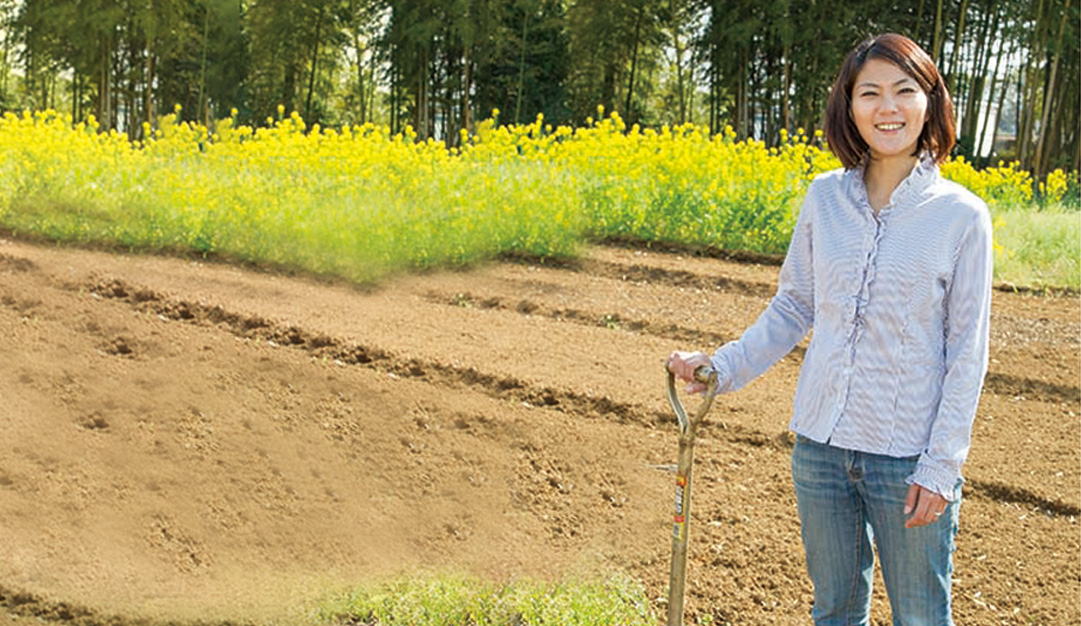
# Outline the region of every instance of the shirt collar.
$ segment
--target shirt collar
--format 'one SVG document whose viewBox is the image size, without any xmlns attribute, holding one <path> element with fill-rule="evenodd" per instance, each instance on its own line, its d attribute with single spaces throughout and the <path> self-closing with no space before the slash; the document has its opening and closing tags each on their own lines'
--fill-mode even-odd
<svg viewBox="0 0 1081 626">
<path fill-rule="evenodd" d="M 881 210 L 881 213 L 897 210 L 913 203 L 912 201 L 937 180 L 939 173 L 939 167 L 929 152 L 922 152 L 914 168 L 892 193 L 889 204 Z M 864 176 L 867 160 L 866 155 L 857 166 L 846 172 L 846 176 L 850 194 L 862 206 L 867 207 L 870 211 L 870 205 L 864 180 Z"/>
</svg>

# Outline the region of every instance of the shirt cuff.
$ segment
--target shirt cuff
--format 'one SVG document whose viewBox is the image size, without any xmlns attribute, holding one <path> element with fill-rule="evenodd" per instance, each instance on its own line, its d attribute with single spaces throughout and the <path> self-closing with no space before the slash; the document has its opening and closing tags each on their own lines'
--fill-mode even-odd
<svg viewBox="0 0 1081 626">
<path fill-rule="evenodd" d="M 913 474 L 906 479 L 908 485 L 916 484 L 940 495 L 949 502 L 954 502 L 959 492 L 958 488 L 963 481 L 959 472 L 947 467 L 935 466 L 926 461 L 926 457 L 921 457 Z"/>
<path fill-rule="evenodd" d="M 717 393 L 722 394 L 729 393 L 736 390 L 734 383 L 734 377 L 731 365 L 724 355 L 724 347 L 721 347 L 710 359 L 713 368 L 717 375 Z"/>
</svg>

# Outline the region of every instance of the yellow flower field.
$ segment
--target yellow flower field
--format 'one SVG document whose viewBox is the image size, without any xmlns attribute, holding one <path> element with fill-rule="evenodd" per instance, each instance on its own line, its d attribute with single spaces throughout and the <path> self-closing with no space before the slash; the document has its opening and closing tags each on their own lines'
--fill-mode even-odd
<svg viewBox="0 0 1081 626">
<path fill-rule="evenodd" d="M 438 141 L 417 142 L 411 130 L 396 136 L 373 124 L 336 129 L 309 127 L 295 112 L 259 128 L 236 126 L 230 117 L 209 128 L 166 117 L 138 143 L 115 132 L 102 133 L 93 119 L 77 124 L 65 115 L 49 111 L 5 116 L 0 121 L 0 172 L 7 183 L 0 193 L 0 224 L 11 231 L 64 241 L 108 243 L 138 249 L 172 249 L 216 254 L 370 281 L 400 270 L 472 263 L 506 253 L 545 257 L 573 256 L 581 242 L 613 237 L 783 254 L 806 186 L 816 174 L 840 166 L 817 135 L 784 136 L 778 149 L 753 140 L 737 141 L 732 130 L 714 136 L 694 125 L 650 129 L 628 128 L 616 113 L 578 129 L 545 126 L 543 118 L 524 126 L 501 126 L 489 119 L 453 150 Z M 985 198 L 995 211 L 1034 206 L 1032 179 L 1012 163 L 979 171 L 960 158 L 944 165 L 943 172 Z M 1001 259 L 1017 259 L 1022 237 L 1009 238 L 1015 212 L 995 223 Z M 1077 288 L 1078 269 L 1068 263 L 1052 275 L 1026 270 L 1029 282 Z M 1045 203 L 1066 193 L 1066 175 L 1056 171 L 1040 189 Z M 1076 245 L 1076 214 L 1056 223 Z"/>
</svg>

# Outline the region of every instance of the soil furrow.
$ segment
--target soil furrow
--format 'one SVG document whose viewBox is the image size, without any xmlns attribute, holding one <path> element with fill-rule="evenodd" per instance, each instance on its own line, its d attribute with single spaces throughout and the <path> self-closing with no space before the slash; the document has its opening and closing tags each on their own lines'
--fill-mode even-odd
<svg viewBox="0 0 1081 626">
<path fill-rule="evenodd" d="M 65 602 L 50 602 L 28 593 L 10 590 L 0 585 L 0 608 L 13 615 L 33 619 L 39 622 L 62 624 L 71 624 L 77 626 L 149 626 L 149 621 L 117 618 L 104 618 L 85 608 L 73 606 Z"/>
<path fill-rule="evenodd" d="M 675 324 L 661 325 L 642 318 L 631 318 L 616 312 L 604 313 L 573 308 L 552 308 L 528 299 L 522 299 L 513 305 L 506 304 L 501 297 L 481 298 L 468 293 L 444 294 L 429 291 L 425 298 L 433 304 L 486 309 L 513 310 L 523 315 L 536 316 L 583 325 L 617 329 L 686 343 L 721 344 L 734 338 L 730 335 L 681 326 Z"/>
<path fill-rule="evenodd" d="M 228 620 L 216 620 L 180 621 L 175 619 L 157 620 L 147 618 L 116 615 L 108 616 L 83 606 L 61 601 L 50 601 L 30 593 L 11 590 L 0 585 L 0 608 L 15 617 L 32 619 L 39 623 L 63 624 L 74 626 L 253 626 L 255 622 Z"/>
<path fill-rule="evenodd" d="M 1021 505 L 1035 513 L 1042 513 L 1050 516 L 1075 517 L 1081 516 L 1081 507 L 1071 504 L 1045 498 L 1026 489 L 992 480 L 972 479 L 966 479 L 965 497 L 974 497 L 986 499 L 1001 504 L 1012 504 Z"/>
<path fill-rule="evenodd" d="M 977 498 L 1003 505 L 1021 505 L 1034 512 L 1040 512 L 1048 516 L 1068 518 L 1081 516 L 1081 506 L 1046 497 L 1020 486 L 1012 485 L 991 479 L 965 477 L 964 498 Z M 791 450 L 794 442 L 794 436 L 788 432 L 773 434 L 737 426 L 730 426 L 707 422 L 700 429 L 700 434 L 719 441 L 757 448 L 768 448 L 781 451 Z"/>
<path fill-rule="evenodd" d="M 646 319 L 626 317 L 617 312 L 601 312 L 570 308 L 553 308 L 529 299 L 522 299 L 512 306 L 499 296 L 478 296 L 468 292 L 448 294 L 429 291 L 425 296 L 427 301 L 439 305 L 484 309 L 513 310 L 523 315 L 538 316 L 588 326 L 604 327 L 677 341 L 692 345 L 719 345 L 737 338 L 735 333 L 722 333 L 672 324 L 657 324 Z M 1081 387 L 1058 384 L 997 372 L 993 364 L 984 382 L 984 388 L 988 391 L 1004 395 L 1022 395 L 1032 400 L 1055 403 L 1064 402 L 1074 403 L 1081 402 Z M 807 349 L 801 345 L 793 349 L 791 354 L 801 362 Z"/>
<path fill-rule="evenodd" d="M 582 262 L 551 268 L 531 266 L 532 276 L 544 279 L 544 288 L 532 290 L 525 299 L 505 294 L 515 293 L 511 282 L 489 293 L 472 289 L 465 295 L 483 306 L 497 307 L 515 300 L 518 313 L 621 329 L 709 349 L 737 335 L 755 318 L 746 314 L 765 306 L 775 287 L 776 268 L 733 263 L 660 252 L 605 247 L 591 250 Z M 1081 389 L 1076 384 L 1076 367 L 1067 362 L 1058 368 L 1051 364 L 1075 359 L 1081 328 L 1077 322 L 1077 300 L 1059 297 L 1040 297 L 996 291 L 992 312 L 991 362 L 985 390 L 1010 396 L 1022 390 L 1026 398 L 1047 402 L 1077 402 Z M 557 291 L 550 285 L 559 283 L 558 273 L 573 272 L 600 293 L 573 293 L 577 307 L 563 306 L 570 295 Z M 719 290 L 714 277 L 720 275 L 731 285 L 757 285 L 746 292 Z M 705 325 L 670 323 L 689 319 L 684 308 L 690 306 L 702 311 L 695 319 Z M 501 271 L 497 267 L 490 273 L 501 280 L 517 278 L 516 270 Z M 607 302 L 624 305 L 606 310 L 582 305 Z M 803 352 L 798 348 L 793 356 L 798 360 Z"/>
<path fill-rule="evenodd" d="M 992 371 L 986 376 L 984 388 L 1002 395 L 1021 396 L 1038 401 L 1054 403 L 1081 403 L 1081 388 L 1074 386 L 1056 384 Z"/>
<path fill-rule="evenodd" d="M 776 285 L 766 282 L 758 282 L 729 277 L 719 274 L 708 276 L 685 270 L 668 269 L 642 264 L 625 264 L 593 259 L 583 260 L 574 270 L 598 276 L 631 282 L 641 282 L 687 288 L 726 292 L 733 292 L 765 298 L 770 298 L 776 291 Z"/>
<path fill-rule="evenodd" d="M 561 411 L 613 420 L 622 424 L 632 423 L 648 425 L 672 420 L 664 414 L 644 411 L 636 406 L 616 401 L 606 396 L 596 397 L 574 391 L 532 386 L 517 378 L 488 374 L 471 367 L 461 367 L 413 358 L 402 359 L 380 348 L 345 343 L 327 335 L 308 331 L 296 326 L 280 325 L 261 317 L 251 317 L 229 312 L 219 306 L 168 299 L 147 289 L 129 285 L 116 279 L 87 286 L 89 291 L 101 297 L 125 301 L 141 312 L 156 315 L 163 319 L 197 324 L 202 323 L 224 326 L 229 332 L 241 338 L 261 340 L 275 345 L 304 349 L 315 358 L 331 360 L 347 365 L 364 365 L 404 378 L 417 378 L 433 384 L 451 387 L 468 387 L 493 397 L 515 401 L 538 407 L 557 407 Z"/>
<path fill-rule="evenodd" d="M 412 358 L 401 359 L 382 349 L 345 343 L 334 338 L 293 326 L 283 326 L 260 317 L 248 317 L 229 312 L 218 306 L 167 299 L 147 289 L 131 286 L 115 279 L 89 286 L 90 291 L 101 296 L 126 301 L 139 310 L 176 321 L 222 325 L 238 337 L 261 340 L 305 350 L 316 358 L 333 360 L 342 364 L 367 366 L 404 378 L 414 378 L 445 387 L 470 388 L 495 398 L 626 424 L 657 426 L 673 421 L 670 415 L 645 410 L 638 406 L 603 397 L 596 397 L 569 390 L 535 386 L 513 377 L 503 377 L 486 373 L 471 367 L 462 367 Z M 1080 514 L 1077 506 L 1045 498 L 1023 488 L 988 480 L 973 480 L 969 485 L 970 494 L 997 502 L 1025 504 L 1055 515 L 1076 516 Z M 787 433 L 772 435 L 751 429 L 705 424 L 701 433 L 736 444 L 758 447 L 791 448 L 791 439 Z M 1007 388 L 1005 394 L 1024 393 L 1033 399 L 1049 397 L 1071 401 L 1077 401 L 1077 391 L 1020 379 L 996 375 L 989 377 L 988 384 L 1000 393 L 999 388 Z M 549 316 L 575 321 L 591 319 L 588 315 L 570 316 L 552 311 Z M 473 301 L 464 295 L 457 305 L 464 306 Z M 493 308 L 500 305 L 488 301 L 480 303 L 482 307 Z M 444 298 L 432 297 L 436 303 L 447 303 Z M 604 325 L 594 320 L 593 325 Z"/>
</svg>

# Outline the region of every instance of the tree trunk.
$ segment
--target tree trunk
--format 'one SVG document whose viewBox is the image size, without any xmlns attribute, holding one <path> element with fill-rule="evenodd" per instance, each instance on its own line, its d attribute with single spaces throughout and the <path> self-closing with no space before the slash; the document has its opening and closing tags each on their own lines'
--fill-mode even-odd
<svg viewBox="0 0 1081 626">
<path fill-rule="evenodd" d="M 1081 115 L 1078 115 L 1078 110 L 1075 110 L 1074 119 L 1076 123 L 1074 140 L 1075 146 L 1072 169 L 1076 174 L 1081 171 Z"/>
<path fill-rule="evenodd" d="M 399 132 L 400 82 L 401 82 L 400 71 L 397 67 L 392 64 L 391 72 L 389 124 L 391 133 L 395 134 Z"/>
<path fill-rule="evenodd" d="M 112 56 L 114 65 L 111 71 L 111 75 L 113 82 L 111 88 L 112 94 L 112 109 L 110 117 L 111 124 L 110 128 L 115 129 L 119 128 L 121 98 L 123 95 L 123 79 L 124 75 L 121 54 L 117 53 Z"/>
<path fill-rule="evenodd" d="M 199 95 L 197 105 L 200 110 L 196 111 L 195 119 L 198 120 L 201 116 L 205 117 L 207 121 L 206 125 L 209 126 L 209 115 L 207 111 L 207 97 L 206 80 L 207 66 L 210 13 L 209 5 L 205 9 L 202 54 Z"/>
<path fill-rule="evenodd" d="M 425 140 L 434 136 L 435 120 L 435 114 L 439 92 L 435 57 L 437 53 L 433 46 L 429 46 L 425 54 L 426 61 L 421 79 L 425 86 L 425 105 L 423 128 L 419 131 L 421 140 Z"/>
<path fill-rule="evenodd" d="M 1055 112 L 1048 120 L 1046 128 L 1046 139 L 1044 143 L 1041 161 L 1043 172 L 1045 176 L 1057 165 L 1053 156 L 1068 153 L 1069 146 L 1064 128 L 1064 112 L 1067 105 L 1062 68 L 1060 64 L 1054 88 L 1054 98 L 1051 105 L 1051 110 Z"/>
<path fill-rule="evenodd" d="M 954 40 L 954 46 L 951 55 L 951 60 L 947 86 L 948 90 L 951 95 L 955 94 L 956 86 L 956 77 L 960 64 L 960 59 L 963 48 L 964 34 L 969 0 L 962 0 L 959 13 L 957 31 Z"/>
<path fill-rule="evenodd" d="M 78 70 L 73 68 L 72 73 L 71 91 L 72 97 L 72 104 L 71 115 L 73 120 L 77 122 L 79 119 L 77 105 L 78 107 L 79 96 L 78 92 L 79 86 L 79 75 Z M 0 90 L 0 95 L 4 94 L 2 90 Z"/>
<path fill-rule="evenodd" d="M 33 83 L 34 71 L 35 51 L 32 49 L 27 49 L 24 54 L 25 65 L 24 68 L 24 83 L 23 88 L 26 93 L 27 99 L 33 100 Z"/>
<path fill-rule="evenodd" d="M 789 47 L 787 43 L 784 43 L 782 63 L 784 64 L 783 71 L 782 118 L 782 127 L 787 132 L 791 132 L 790 107 L 791 64 Z"/>
<path fill-rule="evenodd" d="M 456 45 L 450 45 L 449 41 L 444 47 L 444 67 L 441 102 L 438 103 L 442 113 L 440 123 L 439 135 L 447 147 L 451 146 L 457 133 L 457 126 L 458 119 L 454 112 L 455 104 L 458 100 L 455 91 L 455 83 L 460 84 L 460 70 L 458 66 L 461 60 L 462 53 Z"/>
<path fill-rule="evenodd" d="M 519 69 L 516 104 L 514 120 L 515 125 L 519 124 L 524 90 L 524 82 L 525 64 L 528 36 L 528 25 L 530 12 L 527 7 L 524 12 Z"/>
<path fill-rule="evenodd" d="M 109 129 L 109 119 L 112 109 L 110 99 L 110 87 L 111 83 L 110 76 L 111 63 L 110 58 L 110 50 L 108 38 L 103 38 L 100 44 L 101 60 L 101 70 L 99 76 L 98 113 L 99 122 L 104 128 Z"/>
<path fill-rule="evenodd" d="M 125 108 L 124 115 L 124 125 L 129 141 L 137 138 L 136 133 L 141 130 L 142 116 L 139 109 L 138 84 L 138 79 L 135 71 L 137 64 L 138 51 L 134 44 L 128 46 L 127 78 L 127 82 L 124 97 Z"/>
<path fill-rule="evenodd" d="M 429 98 L 428 85 L 428 79 L 426 71 L 427 64 L 421 64 L 422 69 L 418 74 L 416 81 L 416 86 L 415 109 L 412 121 L 412 127 L 417 136 L 417 141 L 423 141 L 426 137 L 426 131 L 428 124 Z"/>
<path fill-rule="evenodd" d="M 678 94 L 677 98 L 678 110 L 678 120 L 681 125 L 687 123 L 687 111 L 688 107 L 684 73 L 683 60 L 685 52 L 684 45 L 680 36 L 679 19 L 676 15 L 676 9 L 674 0 L 670 0 L 669 5 L 669 9 L 671 16 L 671 21 L 672 40 L 674 48 L 677 85 Z"/>
<path fill-rule="evenodd" d="M 695 101 L 694 97 L 695 93 L 694 88 L 688 91 L 686 102 L 686 113 L 682 123 L 695 123 L 694 109 Z"/>
<path fill-rule="evenodd" d="M 1062 40 L 1067 19 L 1062 19 L 1059 24 L 1059 30 L 1055 40 L 1056 44 L 1050 71 L 1050 76 L 1047 82 L 1039 134 L 1034 154 L 1035 158 L 1034 169 L 1037 179 L 1041 180 L 1045 177 L 1046 161 L 1044 154 L 1044 150 L 1050 131 L 1049 127 L 1050 115 L 1054 98 L 1058 70 L 1061 58 Z"/>
<path fill-rule="evenodd" d="M 746 51 L 741 49 L 739 57 L 740 61 L 737 75 L 738 81 L 736 95 L 736 120 L 735 127 L 739 137 L 743 140 L 749 136 L 749 126 L 748 119 L 749 115 L 748 92 L 748 71 L 747 64 L 748 60 Z"/>
<path fill-rule="evenodd" d="M 996 57 L 995 68 L 991 78 L 990 88 L 987 98 L 986 115 L 983 122 L 982 129 L 978 130 L 975 141 L 978 150 L 986 141 L 989 126 L 993 118 L 996 129 L 999 116 L 1005 99 L 1000 96 L 992 119 L 992 105 L 995 101 L 995 92 L 998 85 L 1002 59 L 1012 55 L 1013 51 L 1008 54 L 1003 54 L 1000 50 Z M 1005 87 L 1006 81 L 1005 76 L 1009 73 L 1007 65 L 1007 71 L 1002 80 L 1002 95 L 1007 91 Z M 989 155 L 994 154 L 994 140 L 992 139 Z M 992 32 L 996 32 L 998 28 L 992 28 Z M 988 40 L 993 41 L 993 36 Z"/>
<path fill-rule="evenodd" d="M 288 61 L 285 68 L 285 72 L 282 89 L 281 103 L 285 110 L 286 114 L 290 114 L 295 109 L 294 100 L 296 94 L 297 70 L 295 63 L 292 61 Z"/>
<path fill-rule="evenodd" d="M 472 87 L 474 63 L 470 55 L 467 52 L 467 57 L 464 62 L 464 83 L 462 91 L 461 114 L 461 128 L 468 133 L 472 133 L 471 124 L 471 107 L 470 92 Z M 461 133 L 454 140 L 460 144 Z"/>
<path fill-rule="evenodd" d="M 979 153 L 979 146 L 975 141 L 979 126 L 979 114 L 982 109 L 988 110 L 990 95 L 985 101 L 984 94 L 987 84 L 987 78 L 990 61 L 993 38 L 989 37 L 989 33 L 996 31 L 999 19 L 999 12 L 995 9 L 993 0 L 984 15 L 980 26 L 977 44 L 977 53 L 969 89 L 969 93 L 963 127 L 961 134 L 973 138 L 974 155 Z M 992 76 L 992 91 L 993 89 L 994 76 Z"/>
<path fill-rule="evenodd" d="M 311 62 L 311 68 L 305 106 L 305 117 L 310 118 L 309 121 L 313 122 L 317 121 L 312 113 L 312 106 L 315 82 L 317 77 L 318 59 L 323 19 L 325 11 L 325 3 L 317 14 L 315 33 L 312 43 Z"/>
<path fill-rule="evenodd" d="M 9 72 L 8 60 L 10 55 L 11 43 L 11 32 L 5 29 L 3 46 L 0 50 L 0 97 L 6 96 L 8 84 Z"/>
<path fill-rule="evenodd" d="M 718 93 L 720 89 L 720 82 L 716 63 L 712 63 L 709 71 L 710 81 L 709 79 L 710 90 L 708 109 L 709 113 L 708 125 L 711 133 L 717 133 L 719 124 L 718 107 L 718 102 L 719 98 Z"/>
<path fill-rule="evenodd" d="M 427 51 L 423 51 L 418 65 L 417 92 L 415 106 L 415 130 L 418 140 L 423 140 L 427 138 L 428 118 L 428 65 L 426 57 Z"/>
<path fill-rule="evenodd" d="M 940 64 L 944 40 L 942 33 L 942 26 L 943 0 L 937 0 L 937 5 L 934 32 L 932 51 L 932 56 L 936 64 Z"/>
<path fill-rule="evenodd" d="M 358 29 L 354 29 L 352 34 L 354 49 L 356 51 L 357 91 L 359 110 L 358 123 L 363 124 L 367 122 L 366 111 L 366 104 L 364 64 L 363 57 L 364 53 Z"/>
<path fill-rule="evenodd" d="M 612 104 L 615 100 L 615 93 L 616 69 L 614 61 L 610 60 L 605 62 L 602 84 L 601 104 L 606 107 L 607 112 L 613 110 Z"/>
<path fill-rule="evenodd" d="M 153 99 L 153 87 L 155 78 L 156 62 L 156 56 L 152 53 L 150 45 L 148 45 L 147 54 L 147 70 L 145 92 L 145 122 L 153 128 L 155 121 Z"/>
<path fill-rule="evenodd" d="M 918 42 L 922 41 L 920 34 L 922 27 L 923 17 L 925 4 L 925 0 L 920 0 L 917 11 L 915 26 L 913 29 L 913 39 Z M 925 47 L 927 42 L 922 42 Z"/>
<path fill-rule="evenodd" d="M 1026 64 L 1024 69 L 1025 79 L 1024 97 L 1022 96 L 1021 122 L 1018 129 L 1018 156 L 1022 168 L 1029 169 L 1032 161 L 1031 152 L 1039 92 L 1039 87 L 1037 77 L 1037 65 L 1043 56 L 1041 34 L 1043 23 L 1043 16 L 1044 0 L 1038 0 L 1034 25 L 1031 34 Z"/>
<path fill-rule="evenodd" d="M 365 121 L 375 121 L 375 103 L 376 89 L 374 88 L 375 82 L 375 71 L 376 57 L 373 53 L 370 57 L 370 65 L 368 69 L 368 84 L 372 86 L 368 90 L 368 101 L 364 108 L 366 116 Z"/>
<path fill-rule="evenodd" d="M 633 95 L 637 69 L 639 49 L 639 43 L 641 27 L 641 23 L 643 18 L 644 8 L 639 5 L 635 20 L 634 36 L 632 46 L 632 55 L 626 100 L 625 113 L 630 121 L 633 118 L 632 113 Z"/>
<path fill-rule="evenodd" d="M 1028 62 L 1027 58 L 1028 54 L 1023 52 L 1022 57 L 1017 70 L 1017 81 L 1015 90 L 1014 113 L 1015 145 L 1015 160 L 1020 160 L 1020 151 L 1019 153 L 1023 116 L 1022 106 L 1024 98 L 1024 93 L 1027 83 L 1025 79 L 1025 71 Z M 1019 43 L 1018 48 L 1021 47 Z"/>
</svg>

